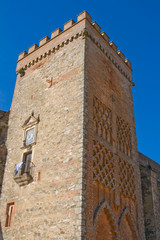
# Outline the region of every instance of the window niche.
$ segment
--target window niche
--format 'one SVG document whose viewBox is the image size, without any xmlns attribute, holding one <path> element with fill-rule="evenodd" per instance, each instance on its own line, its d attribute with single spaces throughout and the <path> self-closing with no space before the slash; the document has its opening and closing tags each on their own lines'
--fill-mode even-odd
<svg viewBox="0 0 160 240">
<path fill-rule="evenodd" d="M 32 182 L 34 178 L 35 164 L 33 162 L 32 157 L 33 159 L 32 155 L 32 151 L 27 151 L 23 153 L 22 161 L 19 165 L 21 166 L 16 167 L 14 174 L 14 179 L 19 186 L 23 186 L 28 184 Z"/>
<path fill-rule="evenodd" d="M 6 213 L 6 220 L 5 227 L 11 227 L 11 226 L 13 215 L 15 211 L 15 202 L 9 202 L 8 204 L 7 202 Z"/>
</svg>

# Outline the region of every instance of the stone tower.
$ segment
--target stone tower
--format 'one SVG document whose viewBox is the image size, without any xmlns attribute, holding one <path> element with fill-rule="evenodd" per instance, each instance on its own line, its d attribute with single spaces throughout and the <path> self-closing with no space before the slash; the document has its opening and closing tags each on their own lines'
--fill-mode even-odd
<svg viewBox="0 0 160 240">
<path fill-rule="evenodd" d="M 19 56 L 17 64 L 17 78 L 10 116 L 7 145 L 8 149 L 8 154 L 2 190 L 1 207 L 1 220 L 2 232 L 4 240 L 48 240 L 76 240 L 80 239 L 93 240 L 133 240 L 144 240 L 144 223 L 142 207 L 142 198 L 135 125 L 132 95 L 132 75 L 131 64 L 121 51 L 117 51 L 117 47 L 113 42 L 109 42 L 109 38 L 96 22 L 92 22 L 89 14 L 85 11 L 77 16 L 77 22 L 71 20 L 65 24 L 63 32 L 60 28 L 51 33 L 51 38 L 46 37 L 39 41 L 39 47 L 35 44 L 29 48 L 28 53 L 24 51 Z"/>
</svg>

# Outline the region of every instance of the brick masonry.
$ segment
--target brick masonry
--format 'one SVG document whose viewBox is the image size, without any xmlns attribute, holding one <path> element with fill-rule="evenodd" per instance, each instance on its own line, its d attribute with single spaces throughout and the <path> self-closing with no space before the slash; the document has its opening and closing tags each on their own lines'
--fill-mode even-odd
<svg viewBox="0 0 160 240">
<path fill-rule="evenodd" d="M 11 109 L 7 142 L 8 153 L 4 176 L 1 203 L 1 212 L 2 238 L 6 240 L 32 240 L 47 239 L 76 240 L 80 239 L 93 240 L 113 239 L 122 240 L 135 239 L 139 240 L 148 239 L 158 239 L 159 229 L 159 217 L 157 211 L 159 207 L 158 197 L 160 187 L 157 183 L 158 174 L 151 170 L 147 170 L 145 157 L 138 153 L 137 146 L 132 94 L 132 72 L 130 60 L 126 59 L 121 51 L 117 51 L 117 47 L 104 32 L 100 33 L 100 26 L 95 22 L 91 23 L 91 16 L 85 11 L 77 16 L 77 23 L 71 20 L 64 25 L 64 32 L 59 28 L 51 33 L 51 39 L 47 36 L 40 41 L 39 46 L 35 44 L 29 48 L 29 52 L 20 53 L 17 65 L 17 79 Z M 34 167 L 31 180 L 23 181 L 23 186 L 18 185 L 14 175 L 15 165 L 23 161 L 27 152 L 33 152 L 31 161 Z M 36 137 L 34 143 L 28 146 L 25 145 L 25 125 L 31 119 L 37 119 L 36 126 Z M 9 202 L 15 203 L 10 226 L 6 226 L 7 212 L 6 207 Z M 151 182 L 149 192 L 145 187 L 148 182 Z M 149 205 L 150 212 L 146 212 Z"/>
<path fill-rule="evenodd" d="M 105 239 L 106 231 L 109 233 L 108 239 L 144 239 L 143 214 L 141 201 L 140 174 L 137 161 L 137 153 L 136 136 L 133 109 L 132 93 L 131 92 L 132 84 L 116 67 L 104 53 L 104 51 L 109 51 L 109 46 L 103 44 L 103 39 L 99 39 L 99 33 L 87 23 L 88 35 L 93 36 L 101 47 L 97 46 L 91 37 L 86 38 L 86 71 L 85 94 L 86 132 L 86 155 L 85 176 L 86 180 L 85 189 L 85 205 L 84 209 L 86 218 L 85 230 L 90 239 Z M 108 156 L 107 162 L 100 165 L 100 159 L 104 158 L 101 150 L 110 152 L 112 159 Z M 107 181 L 102 179 L 105 173 L 105 164 L 113 173 Z M 117 58 L 117 52 L 112 49 L 112 59 Z M 106 109 L 110 109 L 111 119 L 105 115 Z M 93 181 L 93 168 L 95 168 L 95 175 L 97 171 L 96 181 Z M 107 126 L 104 134 L 104 128 L 107 121 L 111 126 L 109 131 Z M 98 120 L 94 121 L 93 115 L 94 110 Z M 129 180 L 130 182 L 125 193 L 124 189 Z M 122 141 L 122 137 L 128 130 L 128 138 L 127 134 Z M 123 169 L 126 165 L 126 173 L 122 174 Z M 127 69 L 128 76 L 132 70 Z M 99 163 L 94 166 L 93 160 Z M 128 172 L 128 176 L 125 181 L 124 177 Z M 124 63 L 119 59 L 118 64 Z M 131 186 L 132 179 L 134 182 L 134 186 Z M 95 104 L 94 101 L 95 96 L 97 99 Z M 129 174 L 129 169 L 133 170 Z M 113 186 L 110 183 L 112 180 Z M 106 214 L 104 219 L 103 214 Z M 105 48 L 103 52 L 101 49 Z M 118 124 L 119 121 L 123 123 Z M 101 222 L 103 218 L 103 225 Z"/>
<path fill-rule="evenodd" d="M 2 221 L 3 235 L 4 239 L 56 239 L 80 239 L 81 235 L 81 219 L 82 197 L 82 171 L 83 149 L 83 104 L 84 72 L 84 40 L 79 38 L 75 41 L 72 41 L 54 54 L 47 57 L 38 64 L 28 69 L 22 78 L 18 74 L 11 110 L 7 143 L 8 147 L 8 156 L 3 184 L 2 201 Z M 22 161 L 23 155 L 25 150 L 20 148 L 23 146 L 23 130 L 22 126 L 25 120 L 30 116 L 33 110 L 35 116 L 40 115 L 40 122 L 38 123 L 37 142 L 32 148 L 32 161 L 35 166 L 35 178 L 38 170 L 41 170 L 41 181 L 34 181 L 28 185 L 23 187 L 19 187 L 13 178 L 15 165 Z M 6 210 L 6 203 L 10 201 L 15 201 L 15 212 L 13 216 L 11 227 L 5 228 Z M 52 88 L 48 84 L 49 80 L 53 82 Z M 62 35 L 62 40 L 66 37 Z M 21 61 L 27 61 L 26 59 Z"/>
</svg>

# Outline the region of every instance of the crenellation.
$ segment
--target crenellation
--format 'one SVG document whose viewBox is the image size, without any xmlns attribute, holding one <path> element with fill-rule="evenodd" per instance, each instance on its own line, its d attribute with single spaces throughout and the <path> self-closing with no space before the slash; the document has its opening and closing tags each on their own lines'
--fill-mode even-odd
<svg viewBox="0 0 160 240">
<path fill-rule="evenodd" d="M 110 42 L 109 43 L 113 50 L 117 52 L 117 48 L 116 44 L 112 41 Z"/>
<path fill-rule="evenodd" d="M 71 19 L 71 20 L 64 24 L 64 31 L 73 26 L 75 22 L 75 21 Z"/>
<path fill-rule="evenodd" d="M 50 39 L 48 36 L 46 36 L 40 40 L 39 43 L 39 47 L 47 43 Z"/>
<path fill-rule="evenodd" d="M 125 58 L 125 56 L 119 49 L 118 52 L 117 52 L 120 57 L 124 60 Z"/>
<path fill-rule="evenodd" d="M 101 34 L 104 39 L 108 42 L 109 42 L 109 38 L 110 39 L 108 35 L 104 32 L 101 33 Z"/>
<path fill-rule="evenodd" d="M 92 27 L 93 25 L 96 30 L 100 33 L 101 29 L 101 28 L 95 20 L 93 23 L 92 21 Z"/>
<path fill-rule="evenodd" d="M 20 74 L 21 77 L 24 76 L 24 70 L 28 70 L 26 69 L 29 68 L 36 63 L 46 57 L 46 56 L 52 54 L 50 53 L 55 53 L 55 51 L 57 51 L 61 48 L 65 46 L 63 45 L 67 45 L 75 39 L 76 39 L 81 36 L 82 36 L 82 32 L 81 32 L 79 33 L 78 33 L 68 39 L 67 39 L 59 44 L 55 46 L 55 47 L 50 50 L 49 50 L 38 56 L 38 57 L 26 64 L 22 67 L 21 68 L 16 70 L 17 75 L 18 74 Z"/>
<path fill-rule="evenodd" d="M 58 28 L 52 32 L 51 35 L 51 39 L 55 38 L 57 36 L 62 32 L 61 28 Z"/>
<path fill-rule="evenodd" d="M 127 59 L 125 59 L 125 62 L 128 67 L 131 68 L 132 66 L 131 62 Z"/>
<path fill-rule="evenodd" d="M 39 48 L 37 44 L 35 44 L 29 48 L 28 53 L 25 51 L 20 54 L 19 55 L 18 61 L 22 60 L 25 57 L 29 54 L 37 50 L 42 46 L 48 42 L 61 34 L 65 31 L 69 29 L 85 19 L 89 22 L 90 22 L 92 26 L 95 28 L 100 35 L 113 50 L 116 51 L 118 56 L 120 56 L 123 61 L 124 61 L 124 56 L 122 52 L 120 51 L 117 52 L 117 47 L 113 41 L 112 40 L 109 44 L 109 36 L 104 32 L 100 33 L 101 29 L 101 28 L 97 23 L 96 21 L 92 22 L 92 24 L 91 21 L 91 17 L 87 11 L 85 11 L 83 12 L 77 16 L 77 22 L 76 24 L 74 20 L 71 20 L 64 24 L 64 31 L 63 31 L 59 28 L 55 30 L 51 33 L 51 39 L 47 36 L 40 40 L 39 43 Z M 74 37 L 72 35 L 72 37 L 57 45 L 53 50 L 51 49 L 49 50 L 49 54 L 47 53 L 48 52 L 44 53 L 26 65 L 29 67 L 43 58 L 50 54 L 50 53 L 55 51 L 55 49 L 58 50 L 59 48 L 64 46 L 64 44 L 67 44 L 75 39 L 78 38 L 78 34 Z M 96 40 L 90 35 L 86 32 L 84 27 L 83 35 L 84 37 L 89 36 L 92 40 L 101 50 L 115 65 L 116 67 L 117 63 L 116 60 L 112 58 L 108 52 L 106 53 L 104 48 L 101 45 L 97 39 Z M 131 64 L 128 59 L 125 62 L 127 66 L 131 69 Z M 120 66 L 119 68 L 120 72 L 124 72 L 123 71 Z M 129 80 L 131 78 L 127 75 L 126 75 Z"/>
<path fill-rule="evenodd" d="M 78 15 L 77 16 L 77 22 L 82 21 L 80 20 L 87 19 L 90 23 L 91 21 L 91 17 L 87 11 L 84 11 Z"/>
<path fill-rule="evenodd" d="M 25 57 L 28 53 L 25 51 L 24 51 L 18 55 L 18 57 L 19 55 L 18 60 L 20 60 Z"/>
<path fill-rule="evenodd" d="M 38 48 L 38 45 L 37 44 L 33 44 L 32 46 L 28 48 L 28 54 L 32 52 Z"/>
<path fill-rule="evenodd" d="M 18 75 L 19 72 L 21 77 L 24 76 L 24 70 L 25 70 L 36 63 L 44 58 L 48 55 L 55 52 L 55 50 L 57 51 L 65 45 L 69 44 L 69 42 L 71 42 L 75 39 L 76 39 L 81 36 L 86 36 L 90 38 L 97 46 L 108 58 L 116 67 L 121 73 L 122 74 L 131 82 L 134 87 L 134 84 L 131 77 L 126 71 L 127 70 L 123 70 L 121 66 L 118 64 L 116 59 L 107 51 L 106 51 L 98 41 L 90 35 L 89 35 L 87 31 L 85 31 L 85 30 L 81 32 L 76 34 L 77 35 L 73 36 L 70 38 L 59 44 L 55 47 L 53 49 L 49 50 L 41 55 L 35 59 L 31 61 L 19 70 L 16 71 Z"/>
</svg>

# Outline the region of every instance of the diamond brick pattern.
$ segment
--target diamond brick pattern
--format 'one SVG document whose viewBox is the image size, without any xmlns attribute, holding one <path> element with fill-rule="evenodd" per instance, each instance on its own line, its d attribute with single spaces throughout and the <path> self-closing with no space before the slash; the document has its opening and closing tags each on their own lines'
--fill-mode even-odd
<svg viewBox="0 0 160 240">
<path fill-rule="evenodd" d="M 129 156 L 131 156 L 132 149 L 131 138 L 131 132 L 129 124 L 122 119 L 121 117 L 117 116 L 116 124 L 117 126 L 117 132 L 118 146 L 119 150 Z"/>
<path fill-rule="evenodd" d="M 133 200 L 137 199 L 136 198 L 135 193 L 135 182 L 134 169 L 132 165 L 126 161 L 121 158 L 119 158 L 119 171 L 120 181 L 119 185 L 120 189 L 120 193 L 124 196 Z"/>
<path fill-rule="evenodd" d="M 96 97 L 94 95 L 93 102 L 93 114 L 94 130 L 97 135 L 101 137 L 105 140 L 112 144 L 112 113 L 110 109 Z"/>
<path fill-rule="evenodd" d="M 103 184 L 111 189 L 113 189 L 115 188 L 114 169 L 114 165 L 113 154 L 112 152 L 107 150 L 107 149 L 104 145 L 99 143 L 99 142 L 94 140 L 93 143 L 93 180 L 95 180 L 102 184 Z"/>
</svg>

